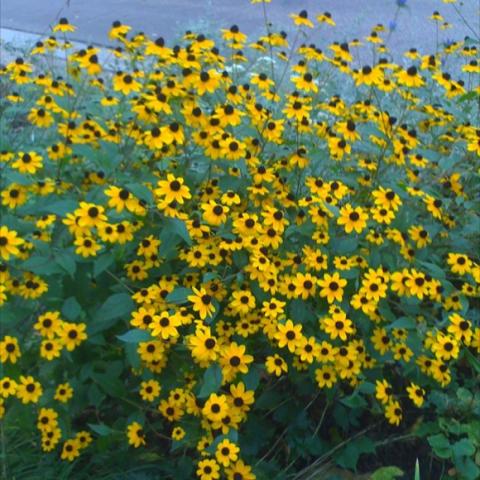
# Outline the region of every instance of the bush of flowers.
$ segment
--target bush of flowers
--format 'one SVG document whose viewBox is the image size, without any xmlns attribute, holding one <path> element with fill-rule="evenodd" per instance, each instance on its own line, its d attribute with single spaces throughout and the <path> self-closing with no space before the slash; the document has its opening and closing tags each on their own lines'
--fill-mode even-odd
<svg viewBox="0 0 480 480">
<path fill-rule="evenodd" d="M 376 457 L 412 470 L 417 456 L 426 478 L 478 478 L 480 460 L 479 325 L 480 131 L 478 123 L 478 50 L 474 41 L 440 44 L 437 52 L 425 55 L 413 48 L 396 64 L 384 43 L 381 24 L 365 39 L 319 46 L 307 41 L 311 30 L 332 28 L 336 22 L 328 12 L 313 16 L 304 11 L 291 16 L 298 32 L 293 39 L 266 23 L 267 34 L 257 40 L 248 39 L 235 24 L 217 36 L 188 31 L 177 45 L 143 35 L 116 20 L 109 32 L 112 48 L 76 48 L 67 37 L 76 28 L 64 18 L 27 55 L 10 62 L 1 70 L 0 235 L 0 408 L 3 476 L 14 478 L 184 478 L 250 480 L 257 478 L 318 478 L 326 464 L 367 471 L 379 466 Z M 431 21 L 442 22 L 438 11 Z M 385 446 L 395 441 L 394 453 Z"/>
</svg>

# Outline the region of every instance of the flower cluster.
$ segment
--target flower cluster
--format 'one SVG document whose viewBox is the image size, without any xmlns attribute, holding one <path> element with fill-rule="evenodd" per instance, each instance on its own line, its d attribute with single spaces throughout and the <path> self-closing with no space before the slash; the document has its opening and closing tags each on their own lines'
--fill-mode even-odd
<svg viewBox="0 0 480 480">
<path fill-rule="evenodd" d="M 457 367 L 472 376 L 480 349 L 480 257 L 474 247 L 478 216 L 480 132 L 468 115 L 479 95 L 477 48 L 459 41 L 430 56 L 409 50 L 406 64 L 392 62 L 381 37 L 384 27 L 377 25 L 364 41 L 376 53 L 369 64 L 357 63 L 362 42 L 333 43 L 323 50 L 313 44 L 290 44 L 284 32 L 272 32 L 251 43 L 236 25 L 221 31 L 221 40 L 188 31 L 180 44 L 170 48 L 162 38 L 152 39 L 117 21 L 108 34 L 118 45 L 109 50 L 114 64 L 100 61 L 106 53 L 95 46 L 77 50 L 65 39 L 54 35 L 36 45 L 27 58 L 18 58 L 0 71 L 7 94 L 1 105 L 12 129 L 21 121 L 21 133 L 5 136 L 0 154 L 1 209 L 0 244 L 0 304 L 5 316 L 0 337 L 0 413 L 7 418 L 15 402 L 38 404 L 37 423 L 42 450 L 54 451 L 61 441 L 60 458 L 72 462 L 99 437 L 162 453 L 156 438 L 196 459 L 194 469 L 199 479 L 255 479 L 255 457 L 273 453 L 265 446 L 288 420 L 276 413 L 278 394 L 296 398 L 295 408 L 312 417 L 296 427 L 328 437 L 316 412 L 306 412 L 312 403 L 333 410 L 337 399 L 353 405 L 352 397 L 395 426 L 418 409 L 431 408 L 430 392 L 462 383 Z M 319 14 L 315 22 L 303 11 L 291 17 L 299 32 L 336 26 L 330 12 Z M 42 71 L 42 59 L 63 50 L 67 59 L 64 75 Z M 62 18 L 53 30 L 64 35 L 75 27 Z M 257 421 L 271 436 L 251 435 Z"/>
</svg>

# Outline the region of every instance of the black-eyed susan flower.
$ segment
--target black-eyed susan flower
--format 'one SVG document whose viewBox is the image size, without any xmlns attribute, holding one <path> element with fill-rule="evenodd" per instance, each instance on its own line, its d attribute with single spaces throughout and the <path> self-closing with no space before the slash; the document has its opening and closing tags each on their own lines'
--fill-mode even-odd
<svg viewBox="0 0 480 480">
<path fill-rule="evenodd" d="M 322 319 L 321 323 L 322 327 L 325 331 L 330 337 L 332 339 L 340 338 L 341 340 L 346 341 L 348 335 L 354 332 L 352 321 L 346 317 L 346 314 L 341 311 L 339 313 L 334 313 L 330 316 Z"/>
<path fill-rule="evenodd" d="M 143 400 L 151 402 L 155 400 L 159 395 L 161 390 L 160 385 L 158 381 L 153 379 L 151 380 L 141 382 L 139 393 Z"/>
<path fill-rule="evenodd" d="M 343 297 L 344 288 L 347 284 L 347 280 L 341 277 L 337 271 L 332 274 L 325 274 L 322 278 L 317 281 L 321 289 L 320 294 L 321 297 L 326 298 L 329 304 L 333 303 L 335 301 L 341 301 Z"/>
<path fill-rule="evenodd" d="M 1 258 L 5 260 L 9 260 L 11 256 L 19 256 L 20 252 L 19 248 L 24 242 L 23 238 L 19 238 L 17 232 L 13 230 L 9 230 L 8 226 L 2 225 L 0 228 L 0 254 Z"/>
<path fill-rule="evenodd" d="M 68 383 L 59 384 L 56 389 L 55 392 L 54 399 L 62 403 L 67 403 L 73 396 L 73 389 L 69 383 L 67 382 Z"/>
<path fill-rule="evenodd" d="M 302 325 L 295 325 L 291 320 L 287 320 L 284 324 L 278 324 L 277 329 L 278 330 L 275 336 L 276 339 L 280 348 L 287 347 L 289 351 L 293 353 L 303 342 Z"/>
<path fill-rule="evenodd" d="M 23 174 L 34 174 L 43 167 L 43 158 L 35 152 L 31 151 L 29 152 L 19 152 L 18 157 L 12 164 L 12 167 L 16 169 Z"/>
<path fill-rule="evenodd" d="M 21 352 L 19 344 L 17 338 L 7 335 L 0 342 L 0 360 L 4 363 L 11 362 L 9 363 L 15 364 L 21 356 Z"/>
<path fill-rule="evenodd" d="M 308 18 L 308 12 L 305 10 L 303 10 L 297 14 L 291 14 L 290 16 L 293 20 L 295 25 L 301 26 L 305 26 L 311 28 L 315 27 L 314 26 L 313 22 Z"/>
<path fill-rule="evenodd" d="M 218 463 L 224 467 L 228 467 L 231 463 L 236 461 L 240 450 L 238 446 L 234 443 L 227 439 L 223 439 L 217 446 L 215 452 L 215 456 Z"/>
<path fill-rule="evenodd" d="M 425 83 L 423 78 L 418 72 L 417 66 L 411 66 L 406 69 L 403 69 L 395 75 L 397 79 L 399 84 L 411 88 L 417 88 L 423 86 Z"/>
<path fill-rule="evenodd" d="M 215 305 L 214 307 L 212 296 L 208 294 L 204 288 L 196 289 L 198 288 L 193 288 L 193 294 L 188 296 L 188 300 L 192 303 L 192 307 L 195 312 L 197 312 L 201 319 L 204 319 L 212 315 L 215 311 Z"/>
<path fill-rule="evenodd" d="M 61 459 L 66 460 L 71 462 L 80 455 L 80 444 L 77 439 L 70 439 L 65 441 L 62 448 Z"/>
<path fill-rule="evenodd" d="M 220 478 L 220 467 L 218 463 L 213 459 L 205 459 L 198 462 L 196 473 L 197 477 L 201 480 L 215 480 Z"/>
<path fill-rule="evenodd" d="M 355 230 L 356 233 L 361 233 L 367 225 L 368 215 L 363 209 L 362 207 L 354 207 L 350 204 L 346 204 L 345 206 L 340 209 L 340 215 L 337 221 L 338 225 L 343 225 L 346 233 L 348 234 Z"/>
<path fill-rule="evenodd" d="M 450 335 L 445 334 L 441 332 L 438 332 L 431 347 L 432 351 L 439 360 L 447 361 L 453 358 L 457 358 L 460 350 L 458 342 L 456 338 Z"/>
<path fill-rule="evenodd" d="M 425 394 L 426 394 L 425 390 L 418 385 L 412 382 L 406 389 L 407 392 L 410 399 L 414 404 L 415 406 L 420 407 L 422 406 L 425 400 Z"/>
<path fill-rule="evenodd" d="M 385 410 L 385 416 L 389 422 L 393 425 L 398 426 L 403 418 L 403 413 L 400 404 L 397 400 L 392 400 L 386 405 Z"/>
<path fill-rule="evenodd" d="M 42 395 L 43 393 L 43 389 L 40 383 L 31 376 L 25 376 L 21 375 L 19 381 L 17 385 L 16 395 L 18 399 L 20 399 L 23 404 L 32 403 L 37 403 Z"/>
<path fill-rule="evenodd" d="M 333 366 L 328 365 L 324 365 L 315 370 L 315 379 L 319 388 L 326 388 L 330 389 L 336 384 L 337 380 L 337 375 L 335 370 Z"/>
<path fill-rule="evenodd" d="M 224 416 L 229 412 L 229 407 L 227 402 L 227 398 L 224 394 L 218 395 L 214 393 L 210 395 L 202 409 L 202 413 L 206 418 L 212 422 L 221 421 Z"/>
<path fill-rule="evenodd" d="M 7 376 L 5 376 L 0 379 L 0 397 L 7 398 L 11 396 L 15 395 L 17 388 L 17 382 L 13 379 Z"/>
<path fill-rule="evenodd" d="M 92 236 L 83 236 L 75 238 L 74 245 L 76 246 L 75 253 L 82 256 L 86 258 L 92 256 L 96 256 L 98 251 L 102 248 Z"/>
<path fill-rule="evenodd" d="M 268 373 L 280 377 L 284 373 L 288 373 L 288 365 L 282 357 L 278 354 L 274 354 L 266 357 L 265 366 Z"/>
<path fill-rule="evenodd" d="M 86 324 L 82 323 L 63 322 L 61 328 L 59 335 L 62 341 L 63 346 L 69 351 L 73 351 L 77 347 L 84 341 L 87 339 Z"/>
<path fill-rule="evenodd" d="M 64 33 L 69 32 L 73 32 L 77 29 L 74 25 L 70 24 L 67 18 L 63 17 L 61 17 L 58 22 L 52 29 L 53 32 L 60 32 Z"/>
<path fill-rule="evenodd" d="M 145 435 L 141 424 L 135 421 L 127 426 L 127 435 L 128 443 L 135 448 L 146 445 Z"/>
</svg>

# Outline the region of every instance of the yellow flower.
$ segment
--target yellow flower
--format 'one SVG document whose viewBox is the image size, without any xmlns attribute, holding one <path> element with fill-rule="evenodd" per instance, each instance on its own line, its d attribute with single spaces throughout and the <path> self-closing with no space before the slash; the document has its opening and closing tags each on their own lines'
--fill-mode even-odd
<svg viewBox="0 0 480 480">
<path fill-rule="evenodd" d="M 315 378 L 317 383 L 320 388 L 332 388 L 335 384 L 337 380 L 337 375 L 335 369 L 329 365 L 325 365 L 315 370 Z"/>
<path fill-rule="evenodd" d="M 228 467 L 231 463 L 236 461 L 238 458 L 238 454 L 240 450 L 238 446 L 229 440 L 225 439 L 218 444 L 215 452 L 215 456 L 218 463 L 224 467 Z"/>
<path fill-rule="evenodd" d="M 21 356 L 21 353 L 17 338 L 6 335 L 0 343 L 0 359 L 2 363 L 10 362 L 14 365 Z"/>
<path fill-rule="evenodd" d="M 279 348 L 287 347 L 289 351 L 293 353 L 298 347 L 302 345 L 304 338 L 301 332 L 302 330 L 302 325 L 295 325 L 291 320 L 287 320 L 284 324 L 277 324 L 277 333 L 274 335 L 278 342 Z"/>
<path fill-rule="evenodd" d="M 42 395 L 43 393 L 43 389 L 40 383 L 31 376 L 25 376 L 21 375 L 20 380 L 17 386 L 16 396 L 21 400 L 23 404 L 32 403 L 37 403 Z"/>
<path fill-rule="evenodd" d="M 138 422 L 135 421 L 127 426 L 127 435 L 128 443 L 135 448 L 139 447 L 146 444 L 143 428 Z"/>
<path fill-rule="evenodd" d="M 399 402 L 395 400 L 393 400 L 388 403 L 385 410 L 385 417 L 386 417 L 390 424 L 398 426 L 400 423 L 402 419 L 402 410 Z"/>
<path fill-rule="evenodd" d="M 198 288 L 193 288 L 193 295 L 190 295 L 187 297 L 188 301 L 192 302 L 192 307 L 195 312 L 197 312 L 202 320 L 208 317 L 212 316 L 215 311 L 215 307 L 212 301 L 212 296 L 208 294 L 204 288 L 196 289 Z"/>
<path fill-rule="evenodd" d="M 62 403 L 65 403 L 73 397 L 73 389 L 70 384 L 68 382 L 61 384 L 60 383 L 57 387 L 55 391 L 54 399 Z"/>
<path fill-rule="evenodd" d="M 302 10 L 299 14 L 291 14 L 290 17 L 294 20 L 294 24 L 300 26 L 306 26 L 310 28 L 313 28 L 314 26 L 313 22 L 308 18 L 308 14 L 306 10 Z"/>
<path fill-rule="evenodd" d="M 80 455 L 80 445 L 78 440 L 76 439 L 70 439 L 64 442 L 61 455 L 61 459 L 64 460 L 72 461 Z"/>
<path fill-rule="evenodd" d="M 184 184 L 184 179 L 180 177 L 176 177 L 171 174 L 167 174 L 167 180 L 162 180 L 158 181 L 158 188 L 154 191 L 155 195 L 162 198 L 162 202 L 163 201 L 167 203 L 176 202 L 180 204 L 184 204 L 185 200 L 191 199 L 191 194 L 188 186 Z"/>
<path fill-rule="evenodd" d="M 417 407 L 421 407 L 423 405 L 425 398 L 425 390 L 416 384 L 412 382 L 406 389 L 409 397 L 412 401 Z"/>
<path fill-rule="evenodd" d="M 52 28 L 53 32 L 73 32 L 77 29 L 76 28 L 75 26 L 70 24 L 67 18 L 63 17 L 61 18 L 60 18 L 57 24 Z"/>
<path fill-rule="evenodd" d="M 35 152 L 31 151 L 26 153 L 19 151 L 17 160 L 13 164 L 12 162 L 12 167 L 16 169 L 23 174 L 27 173 L 30 174 L 34 174 L 43 167 L 43 161 L 42 157 Z"/>
<path fill-rule="evenodd" d="M 272 355 L 274 356 L 267 356 L 265 364 L 268 373 L 276 375 L 278 377 L 282 375 L 282 373 L 288 373 L 288 366 L 284 359 L 277 354 Z"/>
<path fill-rule="evenodd" d="M 20 252 L 18 247 L 22 245 L 24 242 L 20 237 L 19 239 L 17 232 L 13 230 L 9 230 L 7 226 L 2 225 L 0 228 L 0 254 L 1 258 L 5 260 L 9 260 L 11 256 L 19 256 Z"/>
<path fill-rule="evenodd" d="M 325 274 L 322 279 L 318 279 L 318 283 L 321 288 L 320 295 L 322 298 L 326 298 L 329 304 L 333 303 L 335 301 L 342 302 L 343 294 L 343 287 L 345 287 L 347 283 L 346 279 L 341 278 L 338 272 L 334 272 L 331 276 L 330 274 Z"/>
<path fill-rule="evenodd" d="M 348 234 L 355 230 L 356 233 L 361 233 L 367 225 L 368 215 L 364 211 L 362 207 L 357 207 L 353 208 L 350 204 L 346 204 L 345 206 L 340 209 L 340 216 L 337 221 L 338 225 L 343 225 L 346 233 Z"/>
</svg>

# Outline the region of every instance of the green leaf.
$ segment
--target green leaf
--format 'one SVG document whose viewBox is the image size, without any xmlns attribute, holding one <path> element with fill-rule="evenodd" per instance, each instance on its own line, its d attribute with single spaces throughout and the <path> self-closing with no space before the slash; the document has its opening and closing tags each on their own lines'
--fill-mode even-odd
<svg viewBox="0 0 480 480">
<path fill-rule="evenodd" d="M 149 332 L 145 330 L 139 329 L 134 329 L 129 331 L 122 335 L 117 335 L 118 339 L 126 343 L 137 343 L 150 340 L 151 336 Z"/>
<path fill-rule="evenodd" d="M 375 471 L 369 478 L 369 480 L 393 480 L 398 477 L 402 476 L 405 473 L 401 469 L 395 466 L 386 466 L 388 467 L 383 467 Z"/>
<path fill-rule="evenodd" d="M 117 318 L 129 315 L 134 308 L 134 303 L 128 294 L 124 293 L 117 293 L 110 296 L 98 310 L 94 314 L 92 323 L 89 326 L 89 331 L 91 335 L 104 331 L 112 325 Z"/>
<path fill-rule="evenodd" d="M 33 255 L 22 263 L 22 267 L 26 270 L 39 275 L 50 275 L 64 272 L 61 268 L 56 262 L 52 261 L 53 259 L 47 256 Z"/>
<path fill-rule="evenodd" d="M 399 318 L 388 325 L 388 329 L 415 329 L 417 326 L 415 319 L 407 317 L 401 317 Z"/>
<path fill-rule="evenodd" d="M 450 458 L 452 453 L 448 439 L 442 434 L 438 434 L 428 437 L 427 439 L 433 450 L 436 455 L 441 458 Z"/>
<path fill-rule="evenodd" d="M 354 392 L 353 394 L 347 397 L 340 400 L 341 403 L 351 408 L 362 408 L 367 406 L 368 405 L 366 401 L 358 392 Z"/>
<path fill-rule="evenodd" d="M 93 424 L 87 423 L 88 427 L 96 433 L 100 435 L 101 436 L 105 436 L 110 434 L 114 431 L 111 428 L 104 424 Z"/>
<path fill-rule="evenodd" d="M 465 355 L 472 368 L 479 374 L 480 374 L 480 361 L 467 349 L 464 350 L 465 354 Z"/>
<path fill-rule="evenodd" d="M 100 256 L 94 261 L 93 268 L 93 273 L 94 277 L 97 277 L 107 269 L 114 261 L 114 257 L 110 252 Z"/>
<path fill-rule="evenodd" d="M 167 302 L 177 304 L 182 304 L 188 302 L 187 297 L 193 293 L 191 289 L 182 287 L 177 287 L 179 288 L 176 288 L 171 292 L 167 295 L 166 300 Z"/>
<path fill-rule="evenodd" d="M 479 96 L 477 92 L 473 91 L 471 91 L 459 97 L 458 102 L 461 103 L 474 99 Z"/>
<path fill-rule="evenodd" d="M 480 477 L 480 468 L 476 464 L 472 458 L 466 457 L 462 457 L 458 459 L 455 459 L 455 467 L 459 475 L 458 478 L 461 478 L 463 480 L 478 480 Z"/>
<path fill-rule="evenodd" d="M 337 254 L 342 255 L 350 254 L 356 250 L 358 245 L 358 238 L 352 234 L 351 236 L 341 239 L 335 242 L 333 246 Z"/>
<path fill-rule="evenodd" d="M 445 279 L 446 275 L 444 270 L 437 265 L 433 264 L 434 263 L 419 261 L 418 263 L 421 265 L 422 269 L 425 273 L 429 273 L 431 275 L 435 278 L 441 279 Z"/>
<path fill-rule="evenodd" d="M 212 454 L 215 453 L 217 447 L 219 443 L 226 439 L 230 440 L 231 442 L 236 443 L 238 442 L 238 434 L 237 430 L 231 429 L 230 429 L 227 434 L 220 435 L 216 437 L 214 441 L 210 444 L 206 450 L 207 452 Z"/>
<path fill-rule="evenodd" d="M 475 452 L 475 447 L 471 440 L 467 438 L 463 438 L 455 443 L 451 446 L 453 453 L 456 457 L 466 456 L 470 456 L 474 454 Z"/>
<path fill-rule="evenodd" d="M 76 271 L 76 265 L 75 258 L 73 254 L 74 253 L 62 252 L 55 256 L 55 262 L 69 274 L 73 278 Z"/>
<path fill-rule="evenodd" d="M 420 472 L 419 461 L 417 457 L 415 465 L 415 473 L 414 480 L 421 480 L 420 476 Z"/>
<path fill-rule="evenodd" d="M 120 379 L 116 378 L 109 373 L 102 373 L 92 372 L 91 377 L 104 392 L 109 395 L 113 397 L 123 397 L 125 394 L 125 387 Z"/>
<path fill-rule="evenodd" d="M 185 224 L 182 220 L 175 218 L 167 218 L 164 222 L 164 228 L 162 232 L 161 238 L 163 239 L 165 244 L 165 238 L 168 242 L 168 236 L 172 234 L 179 237 L 185 241 L 188 245 L 192 245 L 192 241 L 189 234 Z"/>
<path fill-rule="evenodd" d="M 136 183 L 130 183 L 126 185 L 126 188 L 132 193 L 139 199 L 143 200 L 150 204 L 153 202 L 153 197 L 152 193 L 148 187 L 144 185 Z"/>
<path fill-rule="evenodd" d="M 359 392 L 368 394 L 372 395 L 371 394 L 375 393 L 376 388 L 374 384 L 370 382 L 364 381 L 359 385 L 358 390 Z"/>
<path fill-rule="evenodd" d="M 365 453 L 375 453 L 375 444 L 370 438 L 366 437 L 362 437 L 353 440 L 347 444 L 345 448 L 338 454 L 337 454 L 335 459 L 338 465 L 344 468 L 355 470 L 357 465 L 358 460 L 361 455 Z"/>
<path fill-rule="evenodd" d="M 247 390 L 256 390 L 259 384 L 260 380 L 260 375 L 262 368 L 258 365 L 254 364 L 250 366 L 248 373 L 244 375 L 242 379 L 244 383 Z"/>
<path fill-rule="evenodd" d="M 78 203 L 73 200 L 63 200 L 48 204 L 42 209 L 46 213 L 50 213 L 55 214 L 61 216 L 65 216 L 66 213 L 72 212 L 78 207 Z"/>
<path fill-rule="evenodd" d="M 204 374 L 202 386 L 198 395 L 199 398 L 206 398 L 211 394 L 218 391 L 221 386 L 222 382 L 222 374 L 221 367 L 217 364 L 213 364 L 206 370 Z"/>
<path fill-rule="evenodd" d="M 74 296 L 67 298 L 63 304 L 61 312 L 68 320 L 73 321 L 77 319 L 82 312 L 82 308 Z"/>
</svg>

